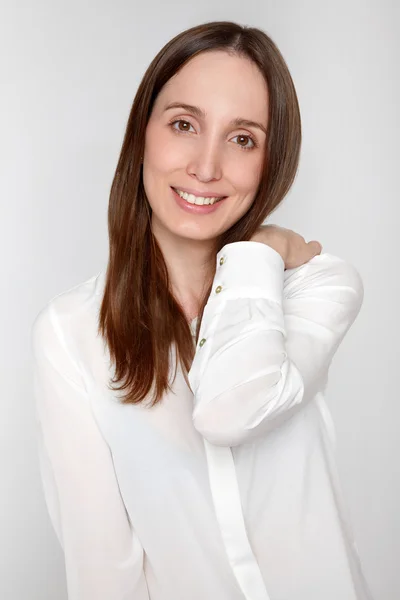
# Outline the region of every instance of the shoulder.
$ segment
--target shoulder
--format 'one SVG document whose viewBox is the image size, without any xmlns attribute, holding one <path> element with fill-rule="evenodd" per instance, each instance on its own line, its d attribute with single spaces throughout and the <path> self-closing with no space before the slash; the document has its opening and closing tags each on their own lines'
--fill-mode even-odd
<svg viewBox="0 0 400 600">
<path fill-rule="evenodd" d="M 43 343 L 50 339 L 54 335 L 59 335 L 64 331 L 66 335 L 71 334 L 73 329 L 84 326 L 97 311 L 101 302 L 105 278 L 105 269 L 88 279 L 73 286 L 57 294 L 49 299 L 36 316 L 31 327 L 31 339 L 34 344 L 38 342 Z"/>
<path fill-rule="evenodd" d="M 317 288 L 324 291 L 328 294 L 340 289 L 347 292 L 347 296 L 351 299 L 354 304 L 361 305 L 364 297 L 364 286 L 362 277 L 357 267 L 351 262 L 335 255 L 328 253 L 322 253 L 313 258 L 302 266 L 292 269 L 287 269 L 284 273 L 284 288 L 286 293 L 290 295 L 292 291 L 299 292 L 306 289 L 310 290 Z"/>
</svg>

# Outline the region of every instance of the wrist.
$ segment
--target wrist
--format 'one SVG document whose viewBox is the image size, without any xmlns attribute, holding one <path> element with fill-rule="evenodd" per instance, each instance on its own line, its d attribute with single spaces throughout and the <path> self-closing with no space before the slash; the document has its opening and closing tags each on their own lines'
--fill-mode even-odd
<svg viewBox="0 0 400 600">
<path fill-rule="evenodd" d="M 288 249 L 288 244 L 286 239 L 282 237 L 274 236 L 269 236 L 269 240 L 265 240 L 265 236 L 258 237 L 256 233 L 256 235 L 252 237 L 252 241 L 255 241 L 271 247 L 274 250 L 279 253 L 285 265 L 286 270 L 286 265 Z"/>
</svg>

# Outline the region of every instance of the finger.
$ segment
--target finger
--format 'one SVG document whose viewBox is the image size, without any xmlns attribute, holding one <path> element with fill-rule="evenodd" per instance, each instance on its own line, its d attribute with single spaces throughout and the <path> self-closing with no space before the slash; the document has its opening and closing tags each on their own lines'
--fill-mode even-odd
<svg viewBox="0 0 400 600">
<path fill-rule="evenodd" d="M 322 245 L 317 241 L 309 241 L 307 245 L 312 256 L 315 256 L 321 254 L 322 250 Z"/>
</svg>

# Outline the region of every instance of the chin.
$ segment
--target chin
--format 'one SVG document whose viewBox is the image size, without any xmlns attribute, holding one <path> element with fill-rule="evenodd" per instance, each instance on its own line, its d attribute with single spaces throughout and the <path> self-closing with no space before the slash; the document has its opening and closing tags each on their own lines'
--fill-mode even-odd
<svg viewBox="0 0 400 600">
<path fill-rule="evenodd" d="M 172 227 L 168 228 L 171 235 L 178 237 L 185 240 L 189 240 L 203 242 L 208 242 L 213 240 L 219 235 L 219 231 L 210 230 L 209 228 L 196 225 L 190 225 L 187 223 L 179 227 Z"/>
</svg>

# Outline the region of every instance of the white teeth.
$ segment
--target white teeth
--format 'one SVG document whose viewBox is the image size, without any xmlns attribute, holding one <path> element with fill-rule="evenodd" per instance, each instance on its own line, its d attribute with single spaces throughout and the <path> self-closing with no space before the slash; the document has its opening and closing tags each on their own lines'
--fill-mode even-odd
<svg viewBox="0 0 400 600">
<path fill-rule="evenodd" d="M 186 200 L 188 202 L 192 204 L 201 205 L 209 205 L 213 204 L 218 201 L 221 200 L 221 197 L 207 197 L 209 198 L 202 197 L 198 197 L 192 194 L 175 189 L 179 196 Z"/>
</svg>

